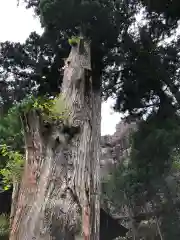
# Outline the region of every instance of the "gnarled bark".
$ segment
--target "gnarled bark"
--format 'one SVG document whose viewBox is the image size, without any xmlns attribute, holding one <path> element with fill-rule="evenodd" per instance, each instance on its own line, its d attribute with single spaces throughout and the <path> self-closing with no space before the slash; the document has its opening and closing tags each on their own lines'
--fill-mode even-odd
<svg viewBox="0 0 180 240">
<path fill-rule="evenodd" d="M 79 129 L 79 132 L 71 139 L 61 137 L 63 133 L 63 125 L 49 125 L 46 130 L 41 118 L 37 112 L 32 111 L 24 117 L 25 129 L 26 159 L 25 167 L 20 188 L 18 194 L 18 199 L 17 203 L 13 205 L 15 209 L 12 225 L 10 240 L 30 240 L 34 239 L 39 240 L 61 239 L 68 240 L 74 239 L 83 232 L 83 238 L 90 240 L 99 240 L 99 192 L 100 187 L 99 180 L 100 138 L 101 102 L 100 95 L 100 89 L 94 90 L 92 84 L 94 80 L 91 76 L 90 51 L 90 47 L 81 40 L 79 45 L 72 48 L 70 55 L 66 62 L 64 73 L 64 78 L 62 88 L 63 95 L 71 111 L 71 126 Z"/>
</svg>

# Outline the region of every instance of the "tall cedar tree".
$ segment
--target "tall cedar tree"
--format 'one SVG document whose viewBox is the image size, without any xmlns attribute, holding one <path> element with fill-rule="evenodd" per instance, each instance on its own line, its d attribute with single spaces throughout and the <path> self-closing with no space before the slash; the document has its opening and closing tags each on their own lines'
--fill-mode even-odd
<svg viewBox="0 0 180 240">
<path fill-rule="evenodd" d="M 97 92 L 102 83 L 104 97 L 115 95 L 117 100 L 115 108 L 122 112 L 127 112 L 131 115 L 139 118 L 153 110 L 158 114 L 160 120 L 170 116 L 178 110 L 180 101 L 179 90 L 179 60 L 178 56 L 179 50 L 179 40 L 175 41 L 169 45 L 164 46 L 159 44 L 176 26 L 178 18 L 178 2 L 174 1 L 170 3 L 166 1 L 171 7 L 169 11 L 164 6 L 164 2 L 150 1 L 110 1 L 106 0 L 98 1 L 62 1 L 40 1 L 37 0 L 31 1 L 26 0 L 27 7 L 33 7 L 36 13 L 41 16 L 42 23 L 45 28 L 45 33 L 41 37 L 34 33 L 27 40 L 25 44 L 16 44 L 8 42 L 1 44 L 1 62 L 2 69 L 1 78 L 3 109 L 4 113 L 15 100 L 18 101 L 29 93 L 44 95 L 55 95 L 59 90 L 62 80 L 62 67 L 64 63 L 63 59 L 67 56 L 69 49 L 67 42 L 67 38 L 80 33 L 87 39 L 91 40 L 92 78 L 93 89 Z M 132 23 L 134 20 L 134 14 L 138 12 L 142 5 L 147 7 L 142 17 L 148 21 L 146 25 L 132 30 Z M 14 78 L 7 84 L 6 79 L 13 75 Z"/>
<path fill-rule="evenodd" d="M 80 229 L 83 233 L 85 239 L 99 239 L 99 168 L 100 146 L 100 120 L 102 73 L 105 68 L 104 59 L 118 43 L 119 33 L 126 31 L 125 26 L 131 19 L 131 9 L 127 10 L 124 3 L 116 3 L 109 1 L 42 1 L 37 5 L 36 12 L 40 14 L 42 23 L 45 28 L 45 33 L 40 37 L 33 33 L 24 45 L 7 43 L 2 44 L 2 63 L 6 77 L 11 73 L 18 78 L 18 82 L 11 81 L 14 98 L 4 97 L 3 101 L 11 102 L 20 100 L 17 83 L 24 94 L 44 94 L 52 96 L 61 90 L 70 108 L 72 119 L 70 127 L 79 128 L 79 132 L 69 141 L 62 143 L 60 139 L 63 129 L 63 125 L 49 125 L 49 135 L 45 135 L 41 116 L 33 110 L 21 117 L 24 127 L 26 155 L 25 167 L 21 184 L 14 184 L 14 200 L 11 215 L 12 230 L 9 239 L 30 239 L 34 238 L 43 239 L 59 238 L 66 239 L 73 239 Z M 80 35 L 84 38 L 76 46 L 72 46 L 70 54 L 66 62 L 63 78 L 62 75 L 63 58 L 67 56 L 67 39 L 73 35 Z M 83 50 L 79 48 L 82 42 Z M 54 140 L 54 135 L 58 136 Z M 7 86 L 4 84 L 5 91 Z"/>
</svg>

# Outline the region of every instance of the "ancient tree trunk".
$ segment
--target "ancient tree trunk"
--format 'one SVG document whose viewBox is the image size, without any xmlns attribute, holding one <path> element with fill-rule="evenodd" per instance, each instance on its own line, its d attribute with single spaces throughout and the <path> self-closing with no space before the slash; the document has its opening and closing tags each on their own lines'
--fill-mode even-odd
<svg viewBox="0 0 180 240">
<path fill-rule="evenodd" d="M 99 172 L 100 146 L 100 132 L 101 108 L 100 89 L 94 89 L 92 84 L 94 80 L 91 73 L 90 54 L 90 47 L 81 40 L 79 44 L 73 47 L 65 65 L 63 85 L 62 90 L 65 101 L 70 108 L 71 118 L 71 126 L 80 130 L 70 141 L 70 137 L 61 138 L 64 131 L 62 124 L 57 125 L 45 126 L 37 112 L 32 112 L 25 116 L 23 120 L 25 124 L 26 159 L 25 168 L 20 188 L 18 194 L 18 199 L 17 203 L 13 205 L 12 226 L 10 240 L 25 240 L 40 239 L 47 240 L 54 239 L 69 240 L 74 239 L 82 233 L 83 239 L 94 240 L 99 239 Z"/>
</svg>

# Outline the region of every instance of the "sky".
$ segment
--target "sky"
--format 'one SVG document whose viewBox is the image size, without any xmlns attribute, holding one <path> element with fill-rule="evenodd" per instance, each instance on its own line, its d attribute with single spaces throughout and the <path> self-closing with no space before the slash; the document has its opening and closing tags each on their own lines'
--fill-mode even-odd
<svg viewBox="0 0 180 240">
<path fill-rule="evenodd" d="M 32 10 L 26 10 L 23 5 L 17 6 L 17 0 L 0 0 L 0 40 L 1 42 L 5 41 L 24 42 L 28 37 L 30 33 L 30 32 L 35 31 L 41 35 L 42 31 L 40 24 L 39 19 L 35 18 L 35 17 Z M 120 116 L 122 116 L 118 113 L 113 112 L 112 107 L 114 100 L 112 99 L 108 99 L 108 101 L 103 103 L 102 104 L 102 114 L 101 131 L 102 135 L 111 134 L 113 134 L 115 130 L 116 125 L 120 120 Z"/>
</svg>

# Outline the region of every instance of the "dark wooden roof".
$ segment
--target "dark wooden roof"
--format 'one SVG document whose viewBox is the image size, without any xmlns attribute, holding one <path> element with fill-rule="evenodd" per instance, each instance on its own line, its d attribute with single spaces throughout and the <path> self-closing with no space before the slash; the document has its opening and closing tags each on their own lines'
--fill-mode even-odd
<svg viewBox="0 0 180 240">
<path fill-rule="evenodd" d="M 111 216 L 105 211 L 101 208 L 100 215 L 100 240 L 112 240 L 120 236 L 122 237 L 126 236 L 126 234 L 128 231 L 128 229 L 121 225 L 118 220 L 115 219 Z"/>
</svg>

